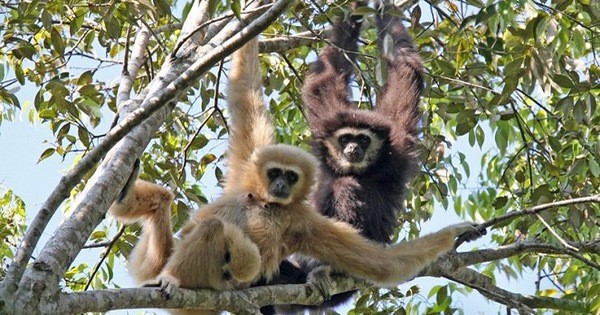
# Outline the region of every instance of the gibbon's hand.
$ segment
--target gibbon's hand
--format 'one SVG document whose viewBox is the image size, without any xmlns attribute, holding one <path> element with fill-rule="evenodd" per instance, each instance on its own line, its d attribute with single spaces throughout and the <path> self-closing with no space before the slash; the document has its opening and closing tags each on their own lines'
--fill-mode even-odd
<svg viewBox="0 0 600 315">
<path fill-rule="evenodd" d="M 454 248 L 458 248 L 461 244 L 465 242 L 469 242 L 477 239 L 487 234 L 487 230 L 481 227 L 477 224 L 472 222 L 464 222 L 448 227 L 451 228 L 456 228 L 457 233 L 457 237 Z"/>
<path fill-rule="evenodd" d="M 158 277 L 158 278 L 161 296 L 165 299 L 169 300 L 176 289 L 180 287 L 180 283 L 178 279 L 174 277 L 167 275 L 162 275 Z"/>
<path fill-rule="evenodd" d="M 331 280 L 332 267 L 329 265 L 321 265 L 310 271 L 307 278 L 307 284 L 311 285 L 317 288 L 325 300 L 330 300 L 331 296 L 332 278 Z"/>
</svg>

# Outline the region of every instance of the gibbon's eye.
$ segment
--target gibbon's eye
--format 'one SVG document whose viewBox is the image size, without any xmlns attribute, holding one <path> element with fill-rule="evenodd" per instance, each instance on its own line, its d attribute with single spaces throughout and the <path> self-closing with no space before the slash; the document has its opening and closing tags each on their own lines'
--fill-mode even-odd
<svg viewBox="0 0 600 315">
<path fill-rule="evenodd" d="M 298 174 L 296 172 L 292 171 L 288 171 L 284 173 L 286 174 L 285 175 L 286 179 L 289 184 L 293 184 L 297 182 L 299 178 Z"/>
<path fill-rule="evenodd" d="M 281 169 L 277 168 L 272 168 L 267 170 L 267 175 L 270 180 L 272 180 L 281 176 L 282 172 Z"/>
<path fill-rule="evenodd" d="M 366 148 L 370 145 L 371 139 L 369 136 L 362 134 L 361 134 L 357 136 L 357 141 L 358 143 L 362 148 Z"/>
<path fill-rule="evenodd" d="M 339 144 L 342 146 L 344 146 L 352 140 L 352 135 L 348 134 L 342 134 L 338 139 Z"/>
</svg>

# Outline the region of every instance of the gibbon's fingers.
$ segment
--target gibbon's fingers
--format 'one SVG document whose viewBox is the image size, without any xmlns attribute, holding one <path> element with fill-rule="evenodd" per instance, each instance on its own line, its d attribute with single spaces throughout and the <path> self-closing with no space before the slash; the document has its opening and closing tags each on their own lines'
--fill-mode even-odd
<svg viewBox="0 0 600 315">
<path fill-rule="evenodd" d="M 261 87 L 261 73 L 258 55 L 258 39 L 254 38 L 233 54 L 232 61 L 232 66 L 229 76 L 229 82 L 227 94 L 227 102 L 231 118 L 229 146 L 227 159 L 228 171 L 225 186 L 225 192 L 229 191 L 241 182 L 244 171 L 244 166 L 250 159 L 252 154 L 256 148 L 271 144 L 274 138 L 274 129 L 263 98 Z"/>
<path fill-rule="evenodd" d="M 454 249 L 458 248 L 462 243 L 466 242 L 470 242 L 479 238 L 487 234 L 487 230 L 481 227 L 477 224 L 468 222 L 464 222 L 468 225 L 458 231 L 457 234 L 458 236 L 455 242 Z"/>
<path fill-rule="evenodd" d="M 126 204 L 131 201 L 129 200 L 132 196 L 131 191 L 139 175 L 140 167 L 140 160 L 136 159 L 133 166 L 132 171 L 125 185 L 117 197 L 116 201 L 120 204 Z"/>
<path fill-rule="evenodd" d="M 162 274 L 158 277 L 158 281 L 160 289 L 161 296 L 165 299 L 169 300 L 171 297 L 174 291 L 180 287 L 180 283 L 178 279 L 170 275 L 166 274 Z"/>
<path fill-rule="evenodd" d="M 331 266 L 327 265 L 322 265 L 310 271 L 308 275 L 307 282 L 308 283 L 316 287 L 319 291 L 325 300 L 329 300 L 331 297 L 331 293 L 332 281 L 331 276 L 332 270 Z"/>
</svg>

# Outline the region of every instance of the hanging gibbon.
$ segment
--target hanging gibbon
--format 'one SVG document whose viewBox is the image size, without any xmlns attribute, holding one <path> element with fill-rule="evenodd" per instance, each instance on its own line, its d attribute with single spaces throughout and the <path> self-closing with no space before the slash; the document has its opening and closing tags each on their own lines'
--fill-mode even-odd
<svg viewBox="0 0 600 315">
<path fill-rule="evenodd" d="M 137 246 L 144 246 L 144 237 L 148 237 L 146 250 L 136 252 L 140 257 L 132 257 L 138 263 L 129 265 L 131 270 L 141 268 L 155 252 L 170 256 L 164 267 L 152 269 L 159 272 L 156 277 L 166 298 L 178 287 L 223 289 L 224 285 L 243 288 L 261 279 L 269 280 L 279 272 L 279 264 L 289 255 L 297 253 L 314 257 L 350 274 L 378 285 L 387 286 L 405 281 L 442 254 L 452 249 L 456 237 L 465 233 L 476 238 L 479 234 L 472 223 L 457 224 L 420 238 L 388 247 L 366 239 L 354 228 L 348 224 L 323 216 L 310 205 L 309 199 L 318 171 L 318 162 L 314 156 L 296 147 L 273 143 L 273 126 L 263 100 L 258 53 L 258 43 L 255 38 L 234 54 L 229 79 L 227 98 L 231 119 L 226 185 L 222 196 L 193 214 L 182 229 L 182 240 L 173 247 L 171 256 L 159 240 L 171 234 L 166 227 L 159 231 L 150 229 L 155 221 L 146 221 L 143 226 L 142 239 Z M 138 181 L 113 207 L 112 213 L 122 218 L 143 218 L 138 212 L 153 218 L 153 211 L 137 209 L 144 203 L 154 205 L 149 200 L 165 192 L 149 192 L 144 190 L 146 183 Z M 212 310 L 188 310 L 200 314 L 215 314 Z M 219 242 L 215 241 L 213 234 L 205 229 L 218 230 Z M 256 274 L 255 260 L 258 256 L 260 260 Z"/>
<path fill-rule="evenodd" d="M 407 182 L 418 171 L 419 163 L 416 147 L 417 125 L 419 118 L 418 104 L 423 86 L 421 58 L 399 17 L 387 13 L 394 5 L 383 5 L 375 0 L 379 12 L 376 17 L 379 47 L 388 66 L 388 79 L 378 95 L 376 105 L 373 110 L 359 110 L 348 98 L 349 82 L 353 73 L 362 17 L 353 16 L 335 23 L 329 45 L 319 55 L 304 83 L 302 95 L 312 136 L 313 151 L 321 161 L 320 176 L 312 202 L 322 214 L 350 224 L 359 230 L 362 235 L 377 242 L 390 243 L 392 234 L 398 225 L 397 216 L 402 207 Z M 319 261 L 305 257 L 294 257 L 298 266 L 288 262 L 283 262 L 281 275 L 274 281 L 278 283 L 303 283 L 310 271 L 320 265 Z M 335 295 L 321 305 L 309 309 L 334 307 L 348 301 L 356 291 L 351 291 Z M 303 306 L 290 307 L 286 311 L 303 309 Z M 365 3 L 359 2 L 351 4 L 354 8 Z M 263 309 L 263 313 L 270 314 L 272 310 Z M 385 52 L 385 46 L 392 46 Z"/>
</svg>

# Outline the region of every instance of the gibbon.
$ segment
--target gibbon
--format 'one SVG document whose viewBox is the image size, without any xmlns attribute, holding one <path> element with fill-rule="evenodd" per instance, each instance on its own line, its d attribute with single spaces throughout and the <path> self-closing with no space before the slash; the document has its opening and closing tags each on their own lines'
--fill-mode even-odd
<svg viewBox="0 0 600 315">
<path fill-rule="evenodd" d="M 168 279 L 170 284 L 187 288 L 211 288 L 219 290 L 228 290 L 240 287 L 240 283 L 248 283 L 258 276 L 261 263 L 261 258 L 257 247 L 235 226 L 216 217 L 208 217 L 201 222 L 188 222 L 181 231 L 180 236 L 181 240 L 175 244 L 170 221 L 170 206 L 173 200 L 173 193 L 167 188 L 141 180 L 136 181 L 139 165 L 138 159 L 131 175 L 122 191 L 108 211 L 122 223 L 142 222 L 142 233 L 128 260 L 128 270 L 138 284 L 156 284 L 156 278 Z M 211 314 L 210 311 L 198 311 L 175 309 L 170 311 L 174 314 Z M 188 249 L 193 249 L 190 256 Z"/>
<path fill-rule="evenodd" d="M 246 255 L 251 254 L 256 246 L 260 255 L 259 273 L 252 279 L 226 282 L 236 288 L 243 288 L 263 278 L 268 281 L 279 271 L 279 265 L 287 256 L 296 253 L 312 256 L 350 274 L 378 285 L 388 286 L 404 281 L 415 274 L 440 255 L 452 249 L 455 237 L 466 234 L 475 238 L 479 234 L 472 223 L 463 223 L 447 227 L 435 233 L 407 242 L 387 247 L 362 237 L 357 230 L 346 223 L 336 221 L 320 214 L 309 204 L 309 198 L 318 170 L 318 162 L 314 156 L 298 148 L 282 144 L 273 144 L 273 126 L 265 106 L 260 85 L 261 79 L 258 58 L 258 43 L 255 38 L 234 54 L 229 79 L 227 98 L 231 115 L 231 128 L 228 153 L 228 173 L 224 194 L 215 201 L 194 213 L 183 228 L 182 240 L 176 245 L 168 262 L 156 278 L 165 297 L 169 297 L 175 288 L 214 287 L 204 279 L 226 279 L 220 266 L 229 261 L 229 265 L 244 266 L 243 260 L 236 258 L 233 245 L 226 242 L 216 257 L 205 255 L 215 243 L 209 236 L 213 234 L 201 230 L 223 223 L 224 231 L 237 231 L 248 239 L 252 245 L 247 244 L 244 238 L 237 240 L 236 248 L 244 250 Z M 142 196 L 144 192 L 133 189 L 133 196 L 123 200 L 134 200 Z M 201 314 L 212 314 L 215 312 L 202 310 L 188 310 Z M 243 275 L 249 277 L 253 272 L 248 272 Z M 190 281 L 195 284 L 190 285 L 184 281 Z M 163 235 L 153 235 L 159 239 Z"/>
<path fill-rule="evenodd" d="M 389 66 L 387 82 L 380 91 L 374 110 L 369 111 L 356 108 L 348 99 L 348 87 L 353 71 L 362 17 L 353 16 L 334 24 L 329 46 L 323 49 L 305 81 L 302 94 L 313 139 L 313 152 L 318 156 L 321 163 L 320 176 L 313 201 L 319 211 L 325 215 L 348 223 L 358 229 L 363 236 L 380 243 L 390 243 L 392 234 L 398 225 L 397 216 L 403 204 L 407 181 L 418 171 L 419 164 L 416 143 L 418 116 L 418 104 L 423 84 L 421 59 L 399 17 L 386 13 L 393 5 L 384 7 L 377 1 L 380 10 L 376 17 L 379 47 Z M 310 271 L 319 266 L 320 262 L 304 257 L 294 257 L 301 269 L 286 261 L 282 266 L 282 274 L 276 281 L 280 283 L 303 283 Z M 322 304 L 321 308 L 334 307 L 350 299 L 356 291 L 336 294 Z M 390 50 L 383 53 L 386 39 L 391 41 Z M 353 3 L 354 8 L 365 3 Z M 306 307 L 296 306 L 289 309 L 300 309 Z"/>
</svg>

